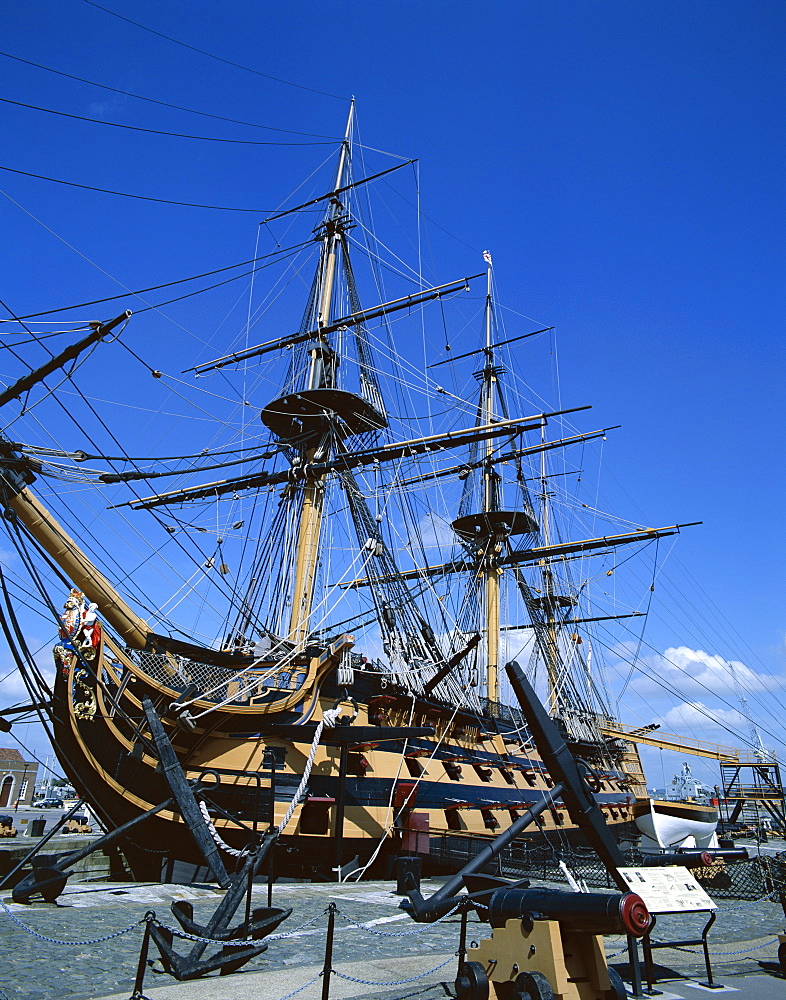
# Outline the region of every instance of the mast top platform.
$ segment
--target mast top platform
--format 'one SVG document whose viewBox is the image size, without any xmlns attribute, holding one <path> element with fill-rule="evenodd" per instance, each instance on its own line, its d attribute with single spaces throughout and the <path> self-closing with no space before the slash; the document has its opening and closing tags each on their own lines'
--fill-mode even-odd
<svg viewBox="0 0 786 1000">
<path fill-rule="evenodd" d="M 537 533 L 539 529 L 538 521 L 527 511 L 488 511 L 465 515 L 454 520 L 451 524 L 453 531 L 461 538 L 467 541 L 487 539 L 493 537 L 506 537 L 510 535 Z"/>
<path fill-rule="evenodd" d="M 345 437 L 362 434 L 381 429 L 387 426 L 387 419 L 368 402 L 356 394 L 336 388 L 325 387 L 305 390 L 282 397 L 271 402 L 262 410 L 261 417 L 264 424 L 281 440 L 290 440 L 324 432 L 331 427 Z"/>
</svg>

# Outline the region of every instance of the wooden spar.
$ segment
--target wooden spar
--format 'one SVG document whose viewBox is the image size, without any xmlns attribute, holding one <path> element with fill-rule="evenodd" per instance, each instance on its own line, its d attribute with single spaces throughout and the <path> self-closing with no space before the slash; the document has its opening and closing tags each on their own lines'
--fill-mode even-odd
<svg viewBox="0 0 786 1000">
<path fill-rule="evenodd" d="M 150 631 L 147 624 L 125 603 L 110 583 L 38 499 L 28 488 L 23 490 L 5 501 L 40 545 L 57 564 L 65 576 L 91 600 L 98 604 L 100 613 L 120 634 L 128 646 L 140 650 L 145 648 Z"/>
<path fill-rule="evenodd" d="M 178 503 L 247 488 L 259 488 L 287 483 L 297 479 L 321 476 L 331 471 L 339 471 L 385 461 L 394 461 L 404 457 L 460 446 L 489 437 L 518 434 L 528 430 L 539 429 L 543 421 L 552 416 L 575 412 L 590 408 L 585 406 L 498 422 L 488 426 L 469 428 L 388 444 L 377 449 L 348 453 L 329 462 L 304 465 L 297 470 L 288 470 L 278 473 L 261 473 L 253 476 L 221 480 L 201 486 L 159 494 L 139 500 L 130 501 L 114 506 L 128 506 L 134 509 L 148 509 L 156 506 Z"/>
<path fill-rule="evenodd" d="M 604 436 L 611 430 L 618 429 L 621 424 L 596 431 L 572 436 L 528 447 L 516 449 L 510 452 L 491 456 L 490 461 L 497 465 L 525 456 L 562 447 L 575 443 L 582 443 Z M 406 479 L 396 481 L 397 488 L 458 474 L 464 471 L 479 468 L 489 460 L 485 459 L 471 463 L 464 463 Z"/>
<path fill-rule="evenodd" d="M 119 316 L 104 324 L 95 323 L 90 334 L 65 349 L 58 355 L 52 358 L 39 368 L 26 375 L 0 393 L 0 406 L 18 397 L 69 361 L 74 360 L 80 353 L 100 340 L 122 322 L 128 320 L 132 314 L 129 309 Z"/>
<path fill-rule="evenodd" d="M 558 705 L 558 669 L 559 663 L 558 632 L 555 614 L 553 575 L 551 568 L 551 561 L 543 557 L 538 562 L 542 573 L 545 596 L 544 605 L 546 620 L 544 655 L 547 675 L 548 709 L 550 715 L 555 715 Z M 546 548 L 550 547 L 550 510 L 545 459 L 545 452 L 541 452 L 541 481 L 542 511 L 541 526 Z"/>
<path fill-rule="evenodd" d="M 699 525 L 703 522 L 692 522 L 656 529 L 645 529 L 635 532 L 612 536 L 608 536 L 549 546 L 541 546 L 514 552 L 497 560 L 499 566 L 538 563 L 542 559 L 583 552 L 641 541 L 648 541 L 678 533 L 681 528 Z M 404 580 L 460 572 L 465 572 L 474 568 L 472 563 L 462 560 L 403 572 L 397 577 Z M 338 585 L 343 588 L 369 585 L 371 581 L 367 578 L 360 578 Z"/>
<path fill-rule="evenodd" d="M 388 174 L 416 162 L 416 159 L 411 159 L 370 176 L 344 186 L 337 186 L 331 191 L 316 198 L 263 220 L 262 225 L 294 213 L 312 205 L 334 198 L 340 194 Z M 348 133 L 342 147 L 342 157 L 345 151 L 348 141 Z M 353 100 L 350 112 L 350 120 L 353 115 L 354 102 Z"/>
<path fill-rule="evenodd" d="M 211 362 L 188 369 L 184 373 L 193 371 L 198 375 L 277 350 L 287 348 L 311 340 L 320 335 L 335 332 L 345 327 L 352 326 L 404 309 L 411 308 L 424 303 L 468 288 L 468 282 L 482 275 L 472 275 L 401 298 L 387 302 L 375 307 L 347 315 L 319 328 L 305 333 L 268 341 L 243 351 L 224 356 Z"/>
<path fill-rule="evenodd" d="M 498 347 L 504 346 L 531 337 L 554 330 L 556 327 L 548 327 L 502 341 L 491 344 L 487 343 L 487 346 L 473 351 L 451 357 L 427 366 L 428 369 L 471 357 L 481 353 L 487 353 Z"/>
<path fill-rule="evenodd" d="M 645 616 L 644 612 L 633 612 L 628 614 L 605 616 L 578 618 L 562 618 L 559 622 L 560 626 L 572 625 L 576 624 L 602 622 Z M 523 624 L 503 626 L 502 630 L 519 630 L 537 627 L 531 623 L 523 623 Z"/>
</svg>

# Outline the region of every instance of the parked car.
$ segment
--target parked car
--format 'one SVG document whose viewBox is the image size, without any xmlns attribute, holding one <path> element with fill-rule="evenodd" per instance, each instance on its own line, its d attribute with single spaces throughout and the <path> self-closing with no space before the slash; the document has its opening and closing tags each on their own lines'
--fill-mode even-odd
<svg viewBox="0 0 786 1000">
<path fill-rule="evenodd" d="M 61 799 L 57 798 L 46 798 L 33 803 L 33 808 L 62 808 L 63 804 Z"/>
</svg>

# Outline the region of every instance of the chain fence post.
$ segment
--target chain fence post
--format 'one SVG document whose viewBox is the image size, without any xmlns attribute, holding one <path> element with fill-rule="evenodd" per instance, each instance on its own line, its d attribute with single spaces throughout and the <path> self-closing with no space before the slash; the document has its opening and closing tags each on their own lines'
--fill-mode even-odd
<svg viewBox="0 0 786 1000">
<path fill-rule="evenodd" d="M 332 959 L 335 917 L 337 907 L 335 903 L 330 902 L 327 909 L 328 915 L 328 926 L 327 930 L 323 971 L 322 1000 L 329 1000 L 330 986 L 330 978 L 332 970 Z"/>
<path fill-rule="evenodd" d="M 461 918 L 460 933 L 458 951 L 458 960 L 457 977 L 461 976 L 465 958 L 467 929 L 468 911 L 465 905 L 461 911 Z"/>
<path fill-rule="evenodd" d="M 142 991 L 144 978 L 147 966 L 152 923 L 156 920 L 156 915 L 154 911 L 148 911 L 144 916 L 145 926 L 133 991 L 130 1000 L 146 1000 Z"/>
</svg>

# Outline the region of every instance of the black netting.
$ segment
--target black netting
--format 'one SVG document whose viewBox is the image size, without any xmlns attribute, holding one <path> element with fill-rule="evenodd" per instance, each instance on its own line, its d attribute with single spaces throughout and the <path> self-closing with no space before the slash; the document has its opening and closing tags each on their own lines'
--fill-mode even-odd
<svg viewBox="0 0 786 1000">
<path fill-rule="evenodd" d="M 514 843 L 503 850 L 494 863 L 495 873 L 504 877 L 565 882 L 565 875 L 559 863 L 563 861 L 574 878 L 592 888 L 615 888 L 605 867 L 592 851 L 556 849 L 547 845 L 535 846 L 525 843 Z M 786 851 L 774 856 L 757 856 L 744 861 L 730 862 L 719 861 L 708 867 L 692 868 L 692 874 L 713 899 L 758 900 L 773 893 L 786 912 Z M 460 867 L 481 849 L 481 845 L 471 845 L 476 849 L 468 851 L 468 840 L 460 837 L 452 838 L 444 837 L 435 845 L 432 840 L 431 858 L 441 864 Z M 640 866 L 645 858 L 639 851 L 623 851 L 625 866 Z"/>
</svg>

